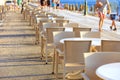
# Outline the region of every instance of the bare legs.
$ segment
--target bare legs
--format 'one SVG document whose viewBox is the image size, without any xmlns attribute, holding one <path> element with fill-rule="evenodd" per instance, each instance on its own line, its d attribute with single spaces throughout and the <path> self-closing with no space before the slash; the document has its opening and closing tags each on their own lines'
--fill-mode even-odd
<svg viewBox="0 0 120 80">
<path fill-rule="evenodd" d="M 99 15 L 100 20 L 99 21 L 99 31 L 102 31 L 102 27 L 104 22 L 104 14 L 100 12 Z"/>
<path fill-rule="evenodd" d="M 119 22 L 120 20 L 120 14 L 119 16 Z"/>
<path fill-rule="evenodd" d="M 112 26 L 114 26 L 116 28 L 115 20 L 112 20 Z"/>
<path fill-rule="evenodd" d="M 114 27 L 113 31 L 116 31 L 117 30 L 115 22 L 115 20 L 112 20 L 112 25 L 110 27 L 111 30 L 114 25 Z"/>
<path fill-rule="evenodd" d="M 99 31 L 102 31 L 102 28 L 104 20 L 102 19 L 100 19 L 99 22 Z"/>
</svg>

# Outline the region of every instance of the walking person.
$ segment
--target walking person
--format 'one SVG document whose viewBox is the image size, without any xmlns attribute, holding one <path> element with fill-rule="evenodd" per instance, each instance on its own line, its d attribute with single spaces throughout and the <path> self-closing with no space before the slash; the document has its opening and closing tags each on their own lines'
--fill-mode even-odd
<svg viewBox="0 0 120 80">
<path fill-rule="evenodd" d="M 96 3 L 96 7 L 98 12 L 99 20 L 99 31 L 102 31 L 102 27 L 104 22 L 105 17 L 107 13 L 110 14 L 111 10 L 110 5 L 108 0 L 97 0 Z"/>
<path fill-rule="evenodd" d="M 44 7 L 47 6 L 47 0 L 40 0 L 40 4 L 42 8 L 46 8 Z"/>
<path fill-rule="evenodd" d="M 45 5 L 44 0 L 40 0 L 40 5 L 43 6 Z"/>
<path fill-rule="evenodd" d="M 23 13 L 24 7 L 24 6 L 26 2 L 22 0 L 21 7 L 22 7 L 21 10 L 21 15 Z"/>
<path fill-rule="evenodd" d="M 52 5 L 53 9 L 56 9 L 56 0 L 52 0 Z"/>
<path fill-rule="evenodd" d="M 47 0 L 47 6 L 50 7 L 50 0 Z"/>
<path fill-rule="evenodd" d="M 52 0 L 52 6 L 54 9 L 54 0 Z"/>
<path fill-rule="evenodd" d="M 59 9 L 60 4 L 60 0 L 56 0 L 56 8 Z"/>
<path fill-rule="evenodd" d="M 50 0 L 47 0 L 47 7 L 49 11 L 50 9 Z"/>
<path fill-rule="evenodd" d="M 15 11 L 15 13 L 18 9 L 17 1 L 15 0 L 13 0 L 14 5 L 13 6 L 13 11 Z"/>
<path fill-rule="evenodd" d="M 117 7 L 114 6 L 114 4 L 111 4 L 111 11 L 110 18 L 112 21 L 112 23 L 110 27 L 110 30 L 116 31 L 117 30 L 116 23 L 117 10 L 118 12 Z"/>
<path fill-rule="evenodd" d="M 110 27 L 111 30 L 116 31 L 117 29 L 115 21 L 116 18 L 116 14 L 110 14 L 110 18 L 112 21 L 112 23 Z M 113 27 L 114 27 L 114 28 L 113 29 Z"/>
</svg>

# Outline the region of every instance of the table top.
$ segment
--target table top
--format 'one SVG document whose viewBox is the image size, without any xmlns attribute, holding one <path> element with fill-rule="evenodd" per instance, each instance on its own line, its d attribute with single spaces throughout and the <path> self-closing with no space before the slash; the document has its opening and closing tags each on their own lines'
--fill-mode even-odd
<svg viewBox="0 0 120 80">
<path fill-rule="evenodd" d="M 103 65 L 99 67 L 96 71 L 97 76 L 99 76 L 101 78 L 105 80 L 120 80 L 120 62 L 116 63 L 112 63 Z"/>
<path fill-rule="evenodd" d="M 61 39 L 60 42 L 60 43 L 64 43 L 65 40 L 72 40 L 79 41 L 82 40 L 80 41 L 85 40 L 83 41 L 88 40 L 92 40 L 92 46 L 101 46 L 101 39 L 99 38 L 63 38 L 65 39 Z"/>
</svg>

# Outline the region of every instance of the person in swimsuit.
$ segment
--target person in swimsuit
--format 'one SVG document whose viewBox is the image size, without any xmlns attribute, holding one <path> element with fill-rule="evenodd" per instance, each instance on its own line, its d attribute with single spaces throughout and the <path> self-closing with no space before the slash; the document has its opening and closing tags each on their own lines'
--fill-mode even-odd
<svg viewBox="0 0 120 80">
<path fill-rule="evenodd" d="M 108 13 L 109 15 L 111 11 L 110 5 L 108 0 L 96 0 L 96 7 L 98 12 L 99 20 L 99 31 L 102 31 L 102 27 L 104 22 L 105 15 Z"/>
</svg>

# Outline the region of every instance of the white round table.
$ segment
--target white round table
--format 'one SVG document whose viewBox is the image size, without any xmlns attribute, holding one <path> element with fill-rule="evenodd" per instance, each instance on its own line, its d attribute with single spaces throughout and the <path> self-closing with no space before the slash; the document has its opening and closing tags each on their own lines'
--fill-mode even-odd
<svg viewBox="0 0 120 80">
<path fill-rule="evenodd" d="M 61 38 L 60 43 L 64 43 L 65 40 L 73 40 L 78 41 L 82 40 L 80 41 L 85 40 L 83 41 L 87 40 L 91 40 L 92 42 L 92 44 L 90 45 L 95 46 L 101 46 L 101 39 L 99 38 L 63 38 L 65 39 L 62 39 Z"/>
<path fill-rule="evenodd" d="M 105 80 L 120 80 L 120 62 L 116 63 L 112 63 L 103 65 L 99 67 L 96 71 L 97 76 L 99 76 L 101 78 Z"/>
</svg>

